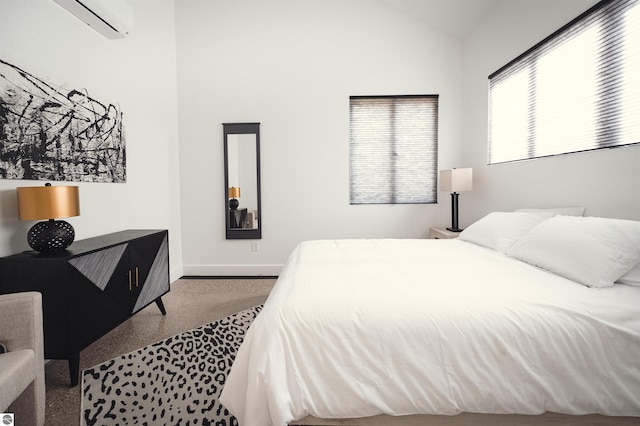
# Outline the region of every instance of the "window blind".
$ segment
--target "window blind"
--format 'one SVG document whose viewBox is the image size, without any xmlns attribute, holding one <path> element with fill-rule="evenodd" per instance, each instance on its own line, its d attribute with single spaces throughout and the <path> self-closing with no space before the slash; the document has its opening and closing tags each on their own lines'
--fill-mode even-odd
<svg viewBox="0 0 640 426">
<path fill-rule="evenodd" d="M 640 109 L 640 9 L 638 0 L 604 0 L 499 70 L 489 76 L 489 133 L 488 162 L 492 164 L 639 143 L 640 139 L 640 121 L 637 116 Z"/>
<path fill-rule="evenodd" d="M 438 95 L 413 95 L 409 96 L 350 96 L 350 204 L 358 204 L 436 203 L 437 199 L 438 99 Z"/>
</svg>

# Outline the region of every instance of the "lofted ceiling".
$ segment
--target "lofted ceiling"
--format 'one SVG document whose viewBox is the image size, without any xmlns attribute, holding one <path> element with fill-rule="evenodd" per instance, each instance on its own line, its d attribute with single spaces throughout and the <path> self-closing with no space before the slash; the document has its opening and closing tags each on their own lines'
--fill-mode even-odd
<svg viewBox="0 0 640 426">
<path fill-rule="evenodd" d="M 478 23 L 488 15 L 491 10 L 501 1 L 499 0 L 378 0 L 382 3 L 402 12 L 418 18 L 435 28 L 460 40 L 465 40 Z"/>
<path fill-rule="evenodd" d="M 247 3 L 254 2 L 323 2 L 328 1 L 339 2 L 375 2 L 383 4 L 390 8 L 418 19 L 430 26 L 439 30 L 461 41 L 465 40 L 476 27 L 490 12 L 495 6 L 505 0 L 243 0 Z M 211 1 L 236 3 L 240 0 L 212 0 Z M 523 0 L 527 2 L 536 0 Z"/>
</svg>

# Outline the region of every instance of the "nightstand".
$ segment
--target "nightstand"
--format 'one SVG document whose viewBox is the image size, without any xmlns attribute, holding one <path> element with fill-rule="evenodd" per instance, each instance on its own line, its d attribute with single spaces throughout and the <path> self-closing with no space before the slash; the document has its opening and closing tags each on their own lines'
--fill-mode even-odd
<svg viewBox="0 0 640 426">
<path fill-rule="evenodd" d="M 460 233 L 461 232 L 454 232 L 447 230 L 443 228 L 430 228 L 429 234 L 429 238 L 432 239 L 454 239 L 458 237 Z"/>
</svg>

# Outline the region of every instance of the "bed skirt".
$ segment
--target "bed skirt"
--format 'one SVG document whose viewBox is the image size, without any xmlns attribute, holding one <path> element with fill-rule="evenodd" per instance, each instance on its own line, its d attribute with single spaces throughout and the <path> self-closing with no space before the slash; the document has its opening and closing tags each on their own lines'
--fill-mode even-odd
<svg viewBox="0 0 640 426">
<path fill-rule="evenodd" d="M 309 425 L 320 426 L 447 426 L 547 426 L 551 425 L 558 426 L 603 426 L 636 425 L 640 424 L 640 418 L 634 417 L 621 417 L 597 415 L 571 415 L 552 413 L 546 413 L 539 415 L 512 415 L 463 413 L 455 416 L 433 415 L 422 415 L 396 416 L 380 415 L 366 418 L 344 419 L 319 419 L 313 416 L 309 416 L 289 424 L 291 426 L 305 426 Z"/>
</svg>

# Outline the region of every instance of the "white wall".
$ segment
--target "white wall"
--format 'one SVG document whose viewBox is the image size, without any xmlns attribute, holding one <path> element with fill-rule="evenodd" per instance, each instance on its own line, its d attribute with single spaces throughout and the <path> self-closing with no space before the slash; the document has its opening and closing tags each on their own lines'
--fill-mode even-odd
<svg viewBox="0 0 640 426">
<path fill-rule="evenodd" d="M 640 220 L 640 180 L 637 171 L 640 160 L 640 146 L 587 152 L 506 164 L 487 166 L 487 76 L 595 4 L 597 0 L 504 0 L 466 41 L 464 47 L 464 83 L 465 93 L 463 163 L 474 168 L 474 192 L 465 194 L 465 208 L 461 207 L 461 225 L 467 225 L 491 211 L 507 211 L 521 207 L 586 206 L 586 215 L 624 218 Z"/>
<path fill-rule="evenodd" d="M 449 195 L 442 192 L 440 205 L 349 205 L 349 95 L 440 94 L 440 168 L 460 167 L 462 116 L 462 44 L 428 27 L 422 23 L 376 2 L 329 1 L 325 0 L 252 2 L 180 0 L 176 2 L 176 33 L 177 41 L 182 202 L 183 255 L 185 275 L 277 274 L 296 243 L 310 239 L 353 238 L 423 238 L 431 225 L 450 225 Z M 262 219 L 263 233 L 259 251 L 252 253 L 250 241 L 225 239 L 222 123 L 261 122 Z"/>
<path fill-rule="evenodd" d="M 178 140 L 174 13 L 173 1 L 131 2 L 134 9 L 134 32 L 125 40 L 109 40 L 82 23 L 51 0 L 0 0 L 0 57 L 54 83 L 75 88 L 85 88 L 94 97 L 118 103 L 123 111 L 126 135 L 127 183 L 80 183 L 81 216 L 67 219 L 76 229 L 76 240 L 126 229 L 169 229 L 171 270 L 172 280 L 182 275 L 178 158 Z M 1 180 L 0 187 L 0 255 L 7 255 L 29 249 L 26 240 L 26 232 L 35 222 L 18 222 L 15 190 L 16 186 L 39 186 L 44 181 Z"/>
<path fill-rule="evenodd" d="M 124 40 L 106 40 L 50 0 L 0 0 L 0 57 L 54 82 L 83 87 L 95 96 L 118 102 L 125 114 L 128 183 L 124 184 L 80 183 L 82 216 L 70 219 L 80 239 L 128 228 L 166 228 L 170 229 L 172 279 L 184 274 L 276 274 L 297 242 L 317 238 L 422 238 L 430 226 L 449 225 L 450 203 L 447 193 L 439 193 L 439 205 L 348 205 L 348 101 L 349 95 L 440 94 L 440 168 L 474 167 L 474 191 L 460 195 L 460 226 L 465 226 L 490 211 L 529 206 L 585 205 L 587 214 L 640 219 L 639 180 L 635 171 L 640 159 L 640 147 L 583 153 L 502 165 L 486 166 L 487 75 L 592 5 L 597 0 L 503 0 L 463 45 L 411 17 L 378 3 L 326 0 L 253 2 L 181 0 L 174 7 L 173 0 L 133 1 L 135 24 L 133 35 Z M 263 234 L 259 251 L 252 253 L 250 241 L 225 241 L 222 122 L 261 122 Z M 25 237 L 31 222 L 18 222 L 14 188 L 44 182 L 0 180 L 0 256 L 28 249 Z"/>
</svg>

